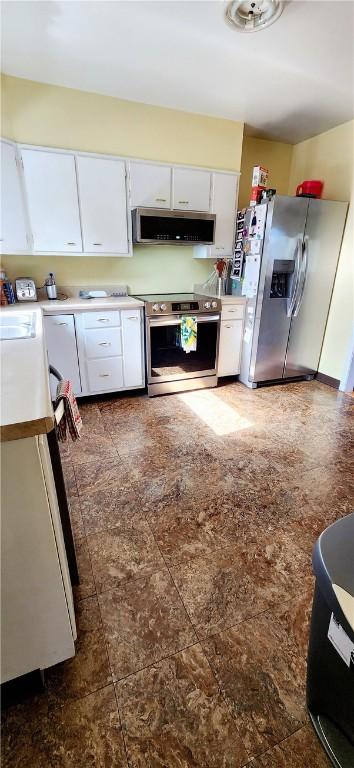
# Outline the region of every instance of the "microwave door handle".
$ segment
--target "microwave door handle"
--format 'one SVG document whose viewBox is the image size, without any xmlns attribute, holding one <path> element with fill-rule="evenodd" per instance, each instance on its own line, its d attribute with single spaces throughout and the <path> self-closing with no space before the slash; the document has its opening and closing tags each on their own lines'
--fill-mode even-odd
<svg viewBox="0 0 354 768">
<path fill-rule="evenodd" d="M 293 280 L 293 289 L 292 294 L 287 301 L 287 316 L 288 318 L 292 317 L 294 307 L 296 300 L 298 290 L 300 274 L 301 264 L 301 259 L 300 252 L 302 252 L 302 238 L 298 235 L 294 253 L 295 265 Z"/>
<path fill-rule="evenodd" d="M 299 290 L 298 295 L 293 311 L 293 317 L 297 317 L 301 306 L 307 277 L 308 267 L 308 236 L 305 236 L 304 240 L 303 249 L 302 269 L 301 270 L 302 277 L 301 286 Z"/>
</svg>

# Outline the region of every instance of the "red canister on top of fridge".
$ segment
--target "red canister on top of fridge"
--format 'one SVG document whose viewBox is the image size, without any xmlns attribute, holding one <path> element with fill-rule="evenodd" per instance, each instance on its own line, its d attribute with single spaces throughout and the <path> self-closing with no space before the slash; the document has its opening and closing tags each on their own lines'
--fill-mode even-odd
<svg viewBox="0 0 354 768">
<path fill-rule="evenodd" d="M 315 197 L 320 199 L 322 192 L 324 184 L 322 180 L 307 180 L 302 182 L 303 183 L 297 186 L 296 192 L 296 196 Z"/>
</svg>

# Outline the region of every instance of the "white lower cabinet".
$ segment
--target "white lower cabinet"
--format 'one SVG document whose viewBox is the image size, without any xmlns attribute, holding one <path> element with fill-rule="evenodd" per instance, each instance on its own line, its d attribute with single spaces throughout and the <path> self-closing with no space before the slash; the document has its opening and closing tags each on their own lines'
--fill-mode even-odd
<svg viewBox="0 0 354 768">
<path fill-rule="evenodd" d="M 141 309 L 129 310 L 106 310 L 76 313 L 71 317 L 76 331 L 76 341 L 77 345 L 76 360 L 81 380 L 81 395 L 85 396 L 105 392 L 113 392 L 128 389 L 143 387 L 145 383 L 144 372 L 143 347 L 143 318 Z M 54 322 L 59 318 L 45 318 Z M 51 358 L 51 351 L 49 347 L 49 358 Z"/>
<path fill-rule="evenodd" d="M 240 363 L 242 342 L 243 320 L 221 320 L 220 329 L 218 368 L 218 376 L 225 376 L 238 375 L 240 371 Z"/>
<path fill-rule="evenodd" d="M 78 357 L 76 338 L 74 315 L 72 314 L 64 315 L 44 316 L 44 324 L 49 364 L 56 368 L 62 375 L 65 378 L 71 381 L 75 395 L 81 395 L 81 384 Z M 57 380 L 51 375 L 50 382 L 52 398 L 55 400 L 57 384 Z"/>
<path fill-rule="evenodd" d="M 141 310 L 136 309 L 129 311 L 122 311 L 122 324 L 123 356 L 124 382 L 125 387 L 130 388 L 143 386 L 144 382 L 144 367 L 142 337 L 142 317 Z"/>
</svg>

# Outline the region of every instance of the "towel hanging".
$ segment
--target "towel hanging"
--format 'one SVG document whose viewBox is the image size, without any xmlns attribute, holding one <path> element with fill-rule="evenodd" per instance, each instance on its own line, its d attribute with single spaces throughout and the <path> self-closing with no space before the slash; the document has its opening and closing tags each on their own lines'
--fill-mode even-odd
<svg viewBox="0 0 354 768">
<path fill-rule="evenodd" d="M 181 321 L 181 344 L 182 348 L 186 353 L 190 353 L 192 351 L 196 351 L 197 347 L 197 316 L 182 316 Z"/>
</svg>

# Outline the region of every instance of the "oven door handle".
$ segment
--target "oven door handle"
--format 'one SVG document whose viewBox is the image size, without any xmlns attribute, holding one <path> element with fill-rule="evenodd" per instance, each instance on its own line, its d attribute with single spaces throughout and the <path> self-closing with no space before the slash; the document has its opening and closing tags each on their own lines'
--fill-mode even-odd
<svg viewBox="0 0 354 768">
<path fill-rule="evenodd" d="M 180 317 L 169 316 L 169 318 L 165 317 L 160 319 L 156 318 L 148 318 L 148 322 L 150 327 L 167 326 L 180 326 L 182 321 Z M 220 315 L 197 315 L 197 324 L 201 323 L 210 322 L 218 322 L 220 319 Z M 193 316 L 192 312 L 190 316 Z"/>
</svg>

